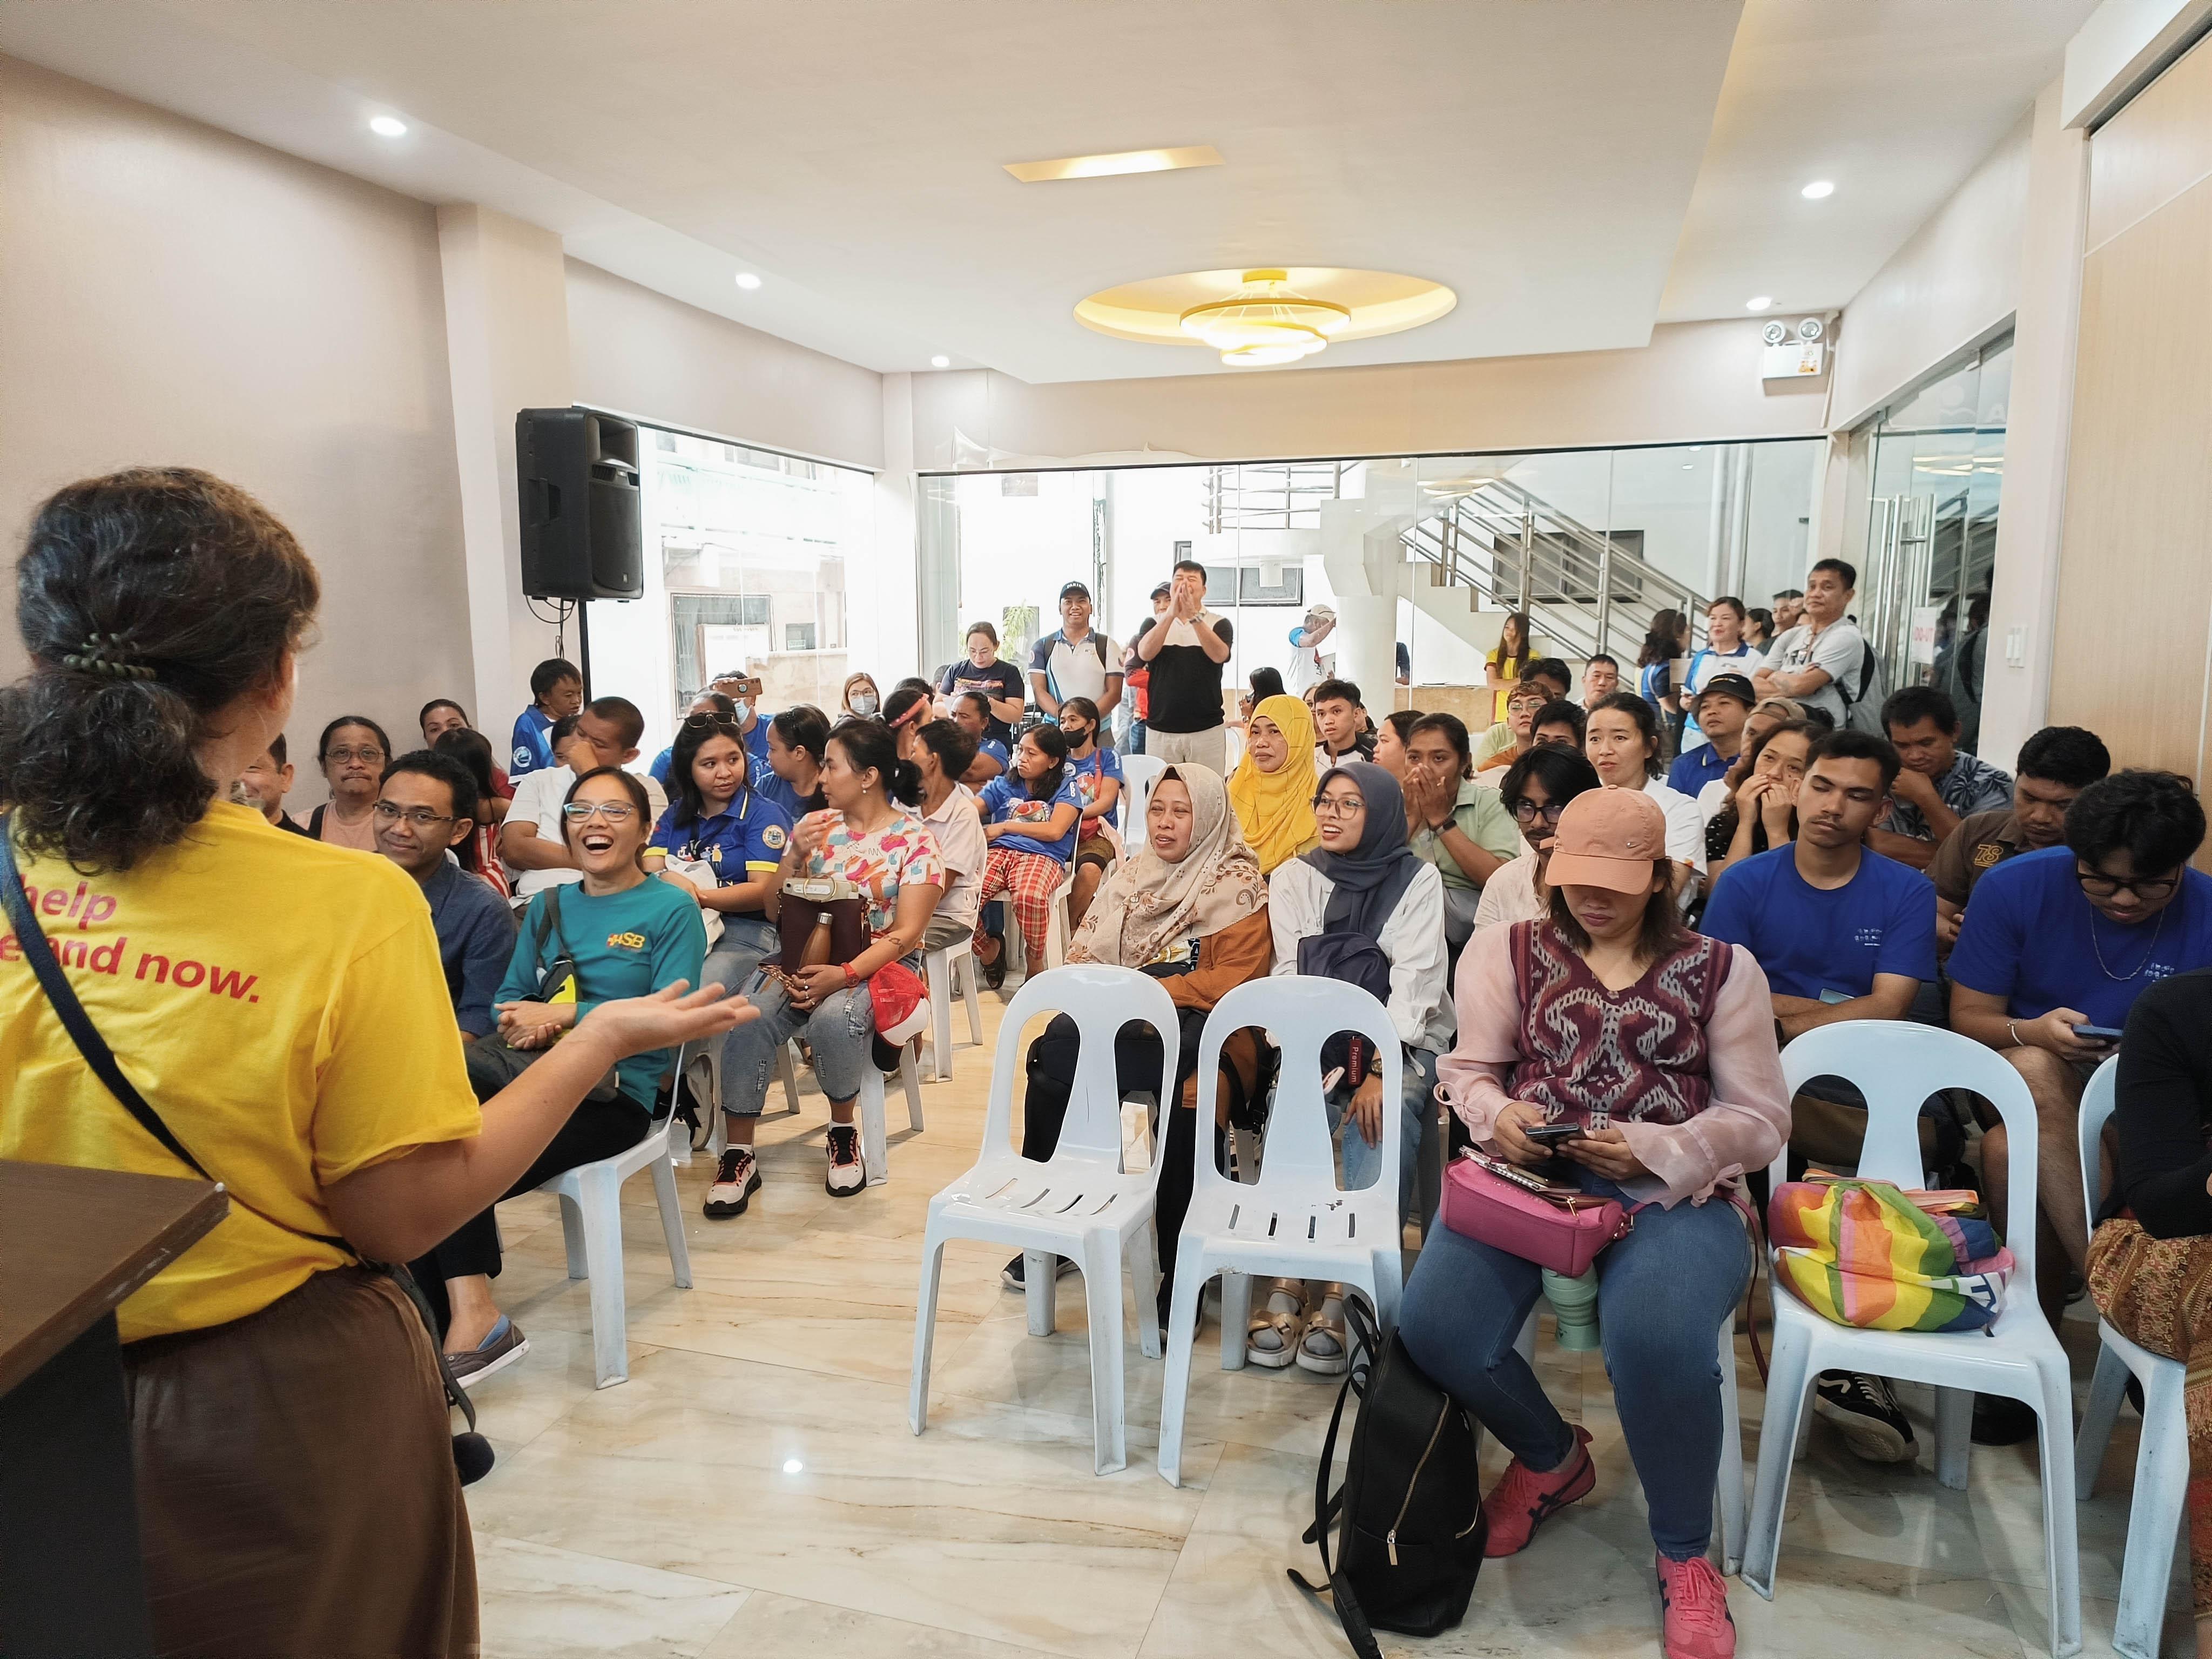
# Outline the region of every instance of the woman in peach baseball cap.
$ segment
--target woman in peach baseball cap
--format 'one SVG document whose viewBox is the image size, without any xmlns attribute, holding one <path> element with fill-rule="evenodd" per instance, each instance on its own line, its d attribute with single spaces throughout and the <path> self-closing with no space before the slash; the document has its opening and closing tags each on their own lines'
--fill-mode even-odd
<svg viewBox="0 0 2212 1659">
<path fill-rule="evenodd" d="M 1528 1138 L 1534 1125 L 1569 1125 L 1578 1133 L 1559 1146 L 1583 1193 L 1643 1206 L 1632 1231 L 1599 1256 L 1597 1297 L 1602 1345 L 1625 1437 L 1646 1497 L 1664 1614 L 1662 1644 L 1668 1659 L 1729 1659 L 1735 1646 L 1722 1577 L 1707 1559 L 1723 1419 L 1714 1341 L 1744 1293 L 1754 1259 L 1752 1237 L 1734 1199 L 1743 1172 L 1766 1165 L 1786 1140 L 1790 1117 L 1765 975 L 1748 951 L 1688 932 L 1679 919 L 1664 811 L 1646 793 L 1607 787 L 1577 795 L 1560 813 L 1547 873 L 1549 915 L 1475 934 L 1458 969 L 1455 1047 L 1438 1063 L 1439 1093 L 1489 1152 L 1526 1168 L 1549 1164 L 1553 1150 Z M 1488 1555 L 1516 1554 L 1544 1518 L 1595 1488 L 1588 1431 L 1567 1425 L 1513 1345 L 1541 1289 L 1535 1263 L 1441 1228 L 1430 1237 L 1406 1290 L 1399 1330 L 1415 1361 L 1514 1452 L 1513 1462 L 1485 1500 Z"/>
</svg>

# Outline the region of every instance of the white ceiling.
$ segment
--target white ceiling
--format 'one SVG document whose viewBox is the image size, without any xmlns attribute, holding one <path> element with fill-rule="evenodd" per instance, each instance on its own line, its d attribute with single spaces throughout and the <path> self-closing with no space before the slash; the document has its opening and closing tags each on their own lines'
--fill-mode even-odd
<svg viewBox="0 0 2212 1659">
<path fill-rule="evenodd" d="M 10 0 L 0 8 L 0 49 L 431 201 L 477 200 L 560 232 L 571 254 L 722 314 L 878 369 L 924 369 L 935 353 L 1036 382 L 1206 372 L 1212 356 L 1111 339 L 1081 328 L 1070 309 L 1092 290 L 1152 275 L 1251 264 L 1322 264 L 1403 270 L 1452 285 L 1461 303 L 1447 319 L 1405 335 L 1332 347 L 1329 366 L 1637 346 L 1660 320 L 1733 314 L 1757 291 L 1796 311 L 1842 304 L 2019 118 L 2094 0 L 1475 0 L 1382 6 L 1344 0 L 1117 0 L 1117 3 L 744 0 Z M 1217 145 L 1227 165 L 1190 172 L 1020 185 L 1006 161 L 1196 143 Z M 1829 203 L 1803 204 L 1796 186 L 1815 175 L 1838 181 Z M 396 143 L 365 131 L 377 112 L 412 124 Z M 741 267 L 765 279 L 750 295 L 731 281 Z"/>
</svg>

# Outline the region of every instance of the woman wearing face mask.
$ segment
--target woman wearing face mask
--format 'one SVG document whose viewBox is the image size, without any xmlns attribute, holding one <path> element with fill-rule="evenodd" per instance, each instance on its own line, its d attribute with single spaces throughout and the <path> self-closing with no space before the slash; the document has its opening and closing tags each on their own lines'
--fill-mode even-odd
<svg viewBox="0 0 2212 1659">
<path fill-rule="evenodd" d="M 1068 766 L 1068 741 L 1057 726 L 1039 726 L 1024 733 L 1014 755 L 1014 769 L 988 782 L 977 797 L 990 849 L 978 896 L 982 903 L 1006 895 L 1024 938 L 1026 973 L 1033 976 L 1045 969 L 1044 945 L 1052 898 L 1065 878 L 1075 847 L 1082 804 Z M 980 915 L 974 937 L 976 958 L 994 989 L 1003 984 L 1005 944 L 987 935 Z"/>
<path fill-rule="evenodd" d="M 1164 1322 L 1168 1316 L 1180 1229 L 1189 1203 L 1194 1158 L 1202 1145 L 1219 1165 L 1229 1110 L 1249 1098 L 1258 1082 L 1259 1049 L 1252 1031 L 1235 1032 L 1223 1046 L 1216 1122 L 1201 1127 L 1195 1122 L 1196 1063 L 1206 1016 L 1231 988 L 1267 973 L 1270 951 L 1266 884 L 1229 809 L 1221 778 L 1202 765 L 1176 765 L 1163 773 L 1147 802 L 1143 843 L 1109 874 L 1067 950 L 1067 961 L 1127 967 L 1161 980 L 1179 1012 L 1180 1056 L 1174 1109 L 1160 1114 L 1157 1225 L 1162 1272 L 1157 1304 Z M 1054 1152 L 1075 1078 L 1078 1043 L 1076 1022 L 1062 1014 L 1048 1024 L 1025 1064 L 1023 1156 L 1042 1162 Z M 1118 1090 L 1150 1094 L 1159 1087 L 1162 1048 L 1158 1036 L 1141 1025 L 1130 1025 L 1115 1041 Z M 1017 1255 L 1002 1274 L 1011 1289 L 1024 1287 L 1024 1258 Z"/>
<path fill-rule="evenodd" d="M 1668 854 L 1676 860 L 1681 880 L 1680 900 L 1686 909 L 1699 890 L 1706 861 L 1702 822 L 1694 801 L 1660 781 L 1665 741 L 1654 706 L 1642 696 L 1618 691 L 1600 700 L 1589 711 L 1585 729 L 1585 753 L 1605 786 L 1643 791 L 1658 805 L 1667 823 Z"/>
<path fill-rule="evenodd" d="M 1553 1154 L 1525 1132 L 1540 1122 L 1577 1127 L 1561 1149 L 1584 1194 L 1644 1205 L 1627 1233 L 1597 1257 L 1599 1324 L 1622 1430 L 1648 1506 L 1669 1659 L 1725 1659 L 1735 1650 L 1723 1578 L 1707 1559 L 1723 1423 L 1715 1341 L 1743 1294 L 1753 1263 L 1753 1236 L 1735 1202 L 1744 1171 L 1765 1167 L 1787 1139 L 1790 1119 L 1766 979 L 1749 951 L 1687 932 L 1678 919 L 1663 813 L 1643 792 L 1607 787 L 1578 795 L 1561 814 L 1551 856 L 1549 915 L 1477 934 L 1457 978 L 1457 1041 L 1440 1063 L 1440 1093 L 1481 1148 L 1525 1169 L 1547 1166 Z M 1484 1501 L 1489 1557 L 1517 1554 L 1543 1519 L 1595 1487 L 1589 1432 L 1565 1423 L 1514 1343 L 1541 1289 L 1537 1264 L 1442 1227 L 1431 1232 L 1406 1289 L 1398 1331 L 1416 1363 L 1506 1444 L 1514 1460 Z"/>
<path fill-rule="evenodd" d="M 862 672 L 848 676 L 843 685 L 841 701 L 846 715 L 862 718 L 872 718 L 878 714 L 882 706 L 881 694 L 871 674 Z"/>
<path fill-rule="evenodd" d="M 1322 779 L 1315 802 L 1321 844 L 1316 850 L 1279 866 L 1269 879 L 1269 906 L 1275 973 L 1334 979 L 1362 988 L 1384 1004 L 1401 1044 L 1404 1070 L 1400 1100 L 1384 1101 L 1380 1058 L 1348 1047 L 1324 1048 L 1323 1065 L 1346 1070 L 1328 1096 L 1333 1122 L 1341 1128 L 1344 1187 L 1348 1190 L 1395 1180 L 1402 1218 L 1408 1205 L 1439 1054 L 1450 1045 L 1454 1016 L 1447 997 L 1443 889 L 1439 872 L 1409 849 L 1400 787 L 1381 767 L 1353 760 L 1332 768 Z M 1341 1373 L 1347 1364 L 1341 1286 L 1279 1279 L 1251 1324 L 1252 1360 L 1274 1369 L 1291 1364 L 1326 1376 Z M 1399 1112 L 1401 1137 L 1400 1169 L 1382 1169 L 1382 1113 Z"/>
<path fill-rule="evenodd" d="M 375 853 L 374 809 L 384 767 L 393 750 L 381 726 L 366 716 L 345 714 L 325 727 L 319 747 L 318 761 L 331 794 L 329 802 L 314 809 L 308 821 L 308 835 L 328 843 Z"/>
<path fill-rule="evenodd" d="M 1709 889 L 1732 863 L 1785 844 L 1795 839 L 1795 804 L 1797 787 L 1804 775 L 1814 733 L 1808 722 L 1794 720 L 1770 726 L 1747 746 L 1745 758 L 1750 771 L 1706 827 Z"/>
<path fill-rule="evenodd" d="M 1311 713 L 1302 700 L 1285 694 L 1265 697 L 1255 706 L 1249 722 L 1247 750 L 1227 782 L 1227 796 L 1243 837 L 1257 858 L 1262 875 L 1270 875 L 1279 865 L 1311 849 L 1319 841 L 1312 804 L 1317 784 L 1313 760 L 1315 740 Z"/>
<path fill-rule="evenodd" d="M 676 795 L 647 842 L 649 866 L 654 853 L 690 869 L 662 868 L 661 878 L 720 915 L 724 927 L 702 969 L 705 980 L 733 989 L 743 987 L 763 960 L 778 948 L 778 935 L 765 914 L 766 881 L 786 850 L 793 822 L 786 812 L 752 788 L 749 757 L 734 717 L 711 712 L 687 716 L 675 739 L 672 772 Z"/>
<path fill-rule="evenodd" d="M 1525 851 L 1505 865 L 1484 887 L 1473 923 L 1476 934 L 1500 923 L 1537 920 L 1549 913 L 1550 890 L 1547 878 L 1552 839 L 1567 802 L 1601 786 L 1595 771 L 1580 751 L 1540 745 L 1515 763 L 1498 787 L 1499 799 L 1524 839 Z"/>
<path fill-rule="evenodd" d="M 1121 759 L 1102 739 L 1101 719 L 1094 701 L 1078 696 L 1061 702 L 1059 723 L 1068 744 L 1068 769 L 1082 806 L 1074 862 L 1074 878 L 1069 902 L 1070 931 L 1079 926 L 1103 878 L 1120 854 L 1120 841 L 1113 825 L 1125 781 Z"/>
</svg>

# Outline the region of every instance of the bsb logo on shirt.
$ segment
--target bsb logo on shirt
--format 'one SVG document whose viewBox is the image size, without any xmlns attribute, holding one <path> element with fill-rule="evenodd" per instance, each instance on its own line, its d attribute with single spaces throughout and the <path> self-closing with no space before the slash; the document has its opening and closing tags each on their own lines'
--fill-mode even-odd
<svg viewBox="0 0 2212 1659">
<path fill-rule="evenodd" d="M 632 931 L 611 934 L 606 940 L 607 945 L 611 950 L 641 951 L 647 948 L 647 939 L 641 933 Z"/>
</svg>

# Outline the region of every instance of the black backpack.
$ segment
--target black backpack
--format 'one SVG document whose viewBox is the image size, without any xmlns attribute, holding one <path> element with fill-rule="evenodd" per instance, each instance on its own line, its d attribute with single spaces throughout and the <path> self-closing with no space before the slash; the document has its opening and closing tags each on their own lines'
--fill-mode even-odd
<svg viewBox="0 0 2212 1659">
<path fill-rule="evenodd" d="M 1353 1340 L 1353 1356 L 1328 1429 L 1316 1478 L 1316 1518 L 1303 1541 L 1317 1544 L 1334 1609 L 1355 1653 L 1364 1659 L 1382 1659 L 1376 1629 L 1426 1638 L 1458 1625 L 1466 1613 L 1484 1557 L 1487 1528 L 1482 1513 L 1476 1425 L 1469 1413 L 1421 1373 L 1394 1330 L 1385 1348 L 1364 1304 L 1346 1297 L 1343 1310 Z M 1355 1392 L 1361 1397 L 1344 1484 L 1333 1497 L 1327 1488 L 1346 1400 Z M 1292 1569 L 1289 1577 L 1316 1597 L 1324 1592 Z M 1340 1520 L 1335 1562 L 1329 1560 L 1328 1532 Z"/>
</svg>

